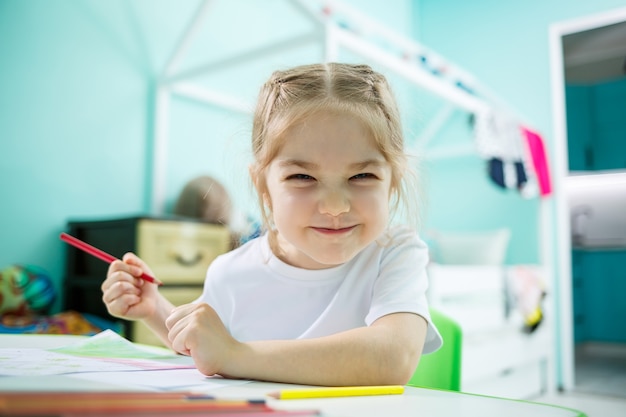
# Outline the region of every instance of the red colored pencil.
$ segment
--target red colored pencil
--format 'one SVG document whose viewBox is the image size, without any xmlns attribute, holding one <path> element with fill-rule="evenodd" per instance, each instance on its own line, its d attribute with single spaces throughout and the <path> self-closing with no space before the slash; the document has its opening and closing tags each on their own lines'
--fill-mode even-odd
<svg viewBox="0 0 626 417">
<path fill-rule="evenodd" d="M 60 238 L 64 241 L 85 252 L 110 264 L 111 263 L 118 259 L 113 256 L 81 240 L 66 233 L 61 233 Z M 152 283 L 159 285 L 163 285 L 161 281 L 143 272 L 140 278 Z"/>
</svg>

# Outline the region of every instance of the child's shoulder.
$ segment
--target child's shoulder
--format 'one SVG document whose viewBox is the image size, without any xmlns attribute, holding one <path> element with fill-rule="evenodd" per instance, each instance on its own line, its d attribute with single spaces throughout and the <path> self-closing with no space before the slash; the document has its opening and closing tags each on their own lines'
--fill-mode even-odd
<svg viewBox="0 0 626 417">
<path fill-rule="evenodd" d="M 428 251 L 426 244 L 419 236 L 416 230 L 407 226 L 390 226 L 369 248 L 366 257 L 377 257 L 382 264 L 390 262 L 394 260 L 407 258 L 416 259 L 420 259 L 426 256 Z"/>
<path fill-rule="evenodd" d="M 378 242 L 380 261 L 381 266 L 386 265 L 409 262 L 410 264 L 417 265 L 425 264 L 429 258 L 427 245 L 420 237 L 416 230 L 407 226 L 395 226 L 388 229 Z"/>
<path fill-rule="evenodd" d="M 415 229 L 405 225 L 396 225 L 388 228 L 379 241 L 379 244 L 384 247 L 395 247 L 406 246 L 406 245 L 426 248 L 426 244 L 420 237 L 418 233 Z"/>
<path fill-rule="evenodd" d="M 230 251 L 220 255 L 215 259 L 211 265 L 215 264 L 218 265 L 227 265 L 230 267 L 234 264 L 245 264 L 249 262 L 254 262 L 268 257 L 266 253 L 268 249 L 267 239 L 265 235 L 261 235 L 245 242 L 244 244 Z"/>
</svg>

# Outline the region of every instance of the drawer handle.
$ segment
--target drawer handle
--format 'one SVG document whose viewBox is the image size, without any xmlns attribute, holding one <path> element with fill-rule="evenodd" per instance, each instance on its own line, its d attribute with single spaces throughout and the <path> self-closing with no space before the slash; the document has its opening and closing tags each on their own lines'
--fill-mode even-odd
<svg viewBox="0 0 626 417">
<path fill-rule="evenodd" d="M 180 255 L 181 254 L 176 254 L 175 258 L 177 262 L 181 265 L 186 267 L 190 267 L 195 265 L 199 263 L 202 259 L 203 258 L 201 253 L 196 253 L 195 257 L 189 258 L 185 258 Z"/>
</svg>

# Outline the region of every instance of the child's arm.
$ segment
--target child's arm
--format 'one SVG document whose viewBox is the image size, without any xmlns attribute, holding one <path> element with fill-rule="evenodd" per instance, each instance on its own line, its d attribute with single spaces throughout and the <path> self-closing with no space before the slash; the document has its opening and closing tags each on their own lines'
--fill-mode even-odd
<svg viewBox="0 0 626 417">
<path fill-rule="evenodd" d="M 143 271 L 153 276 L 149 267 L 139 258 L 135 254 L 127 253 L 122 261 L 116 260 L 109 266 L 107 277 L 101 286 L 103 294 L 102 298 L 109 312 L 112 316 L 128 320 L 143 320 L 166 345 L 170 345 L 167 335 L 168 331 L 165 325 L 165 320 L 175 307 L 159 293 L 156 285 L 139 278 Z"/>
<path fill-rule="evenodd" d="M 206 304 L 190 304 L 176 308 L 166 322 L 173 349 L 192 356 L 199 370 L 206 375 L 219 374 L 224 376 L 311 385 L 337 386 L 346 385 L 404 385 L 410 378 L 417 365 L 425 339 L 427 323 L 421 316 L 410 313 L 391 314 L 380 318 L 370 326 L 355 329 L 316 339 L 265 341 L 241 343 L 232 338 L 213 309 Z"/>
</svg>

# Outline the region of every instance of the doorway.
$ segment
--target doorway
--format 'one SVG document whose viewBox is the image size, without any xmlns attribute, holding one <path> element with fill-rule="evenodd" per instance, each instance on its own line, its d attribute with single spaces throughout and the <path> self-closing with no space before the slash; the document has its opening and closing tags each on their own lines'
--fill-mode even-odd
<svg viewBox="0 0 626 417">
<path fill-rule="evenodd" d="M 572 118 L 572 97 L 578 92 L 596 97 L 596 92 L 572 89 L 572 85 L 593 88 L 601 83 L 618 82 L 603 89 L 612 93 L 618 90 L 623 78 L 626 87 L 626 7 L 608 12 L 571 21 L 555 23 L 550 28 L 550 43 L 554 130 L 555 233 L 556 237 L 557 305 L 558 325 L 557 346 L 557 382 L 562 389 L 571 390 L 580 386 L 586 371 L 580 366 L 581 344 L 575 343 L 584 336 L 581 324 L 587 320 L 588 327 L 593 328 L 580 300 L 580 295 L 588 296 L 589 291 L 580 288 L 580 259 L 588 259 L 589 248 L 580 244 L 576 220 L 573 224 L 568 186 L 574 174 L 617 174 L 626 173 L 626 162 L 615 158 L 626 153 L 626 141 L 621 139 L 622 149 L 599 147 L 603 140 L 599 140 L 591 128 L 583 135 L 584 127 L 572 127 L 572 120 L 579 122 L 583 119 Z M 621 250 L 626 258 L 626 244 L 616 241 L 593 248 L 595 256 L 601 251 L 610 250 L 613 255 Z M 603 351 L 603 360 L 617 355 L 617 367 L 624 366 L 624 383 L 626 383 L 626 354 L 622 355 L 619 348 L 613 351 Z M 592 283 L 595 290 L 603 285 L 597 280 Z M 587 212 L 583 209 L 580 220 L 584 220 Z M 611 317 L 613 323 L 624 318 Z M 600 236 L 606 240 L 614 236 Z M 611 233 L 620 229 L 612 228 Z M 620 240 L 620 232 L 615 237 Z"/>
</svg>

